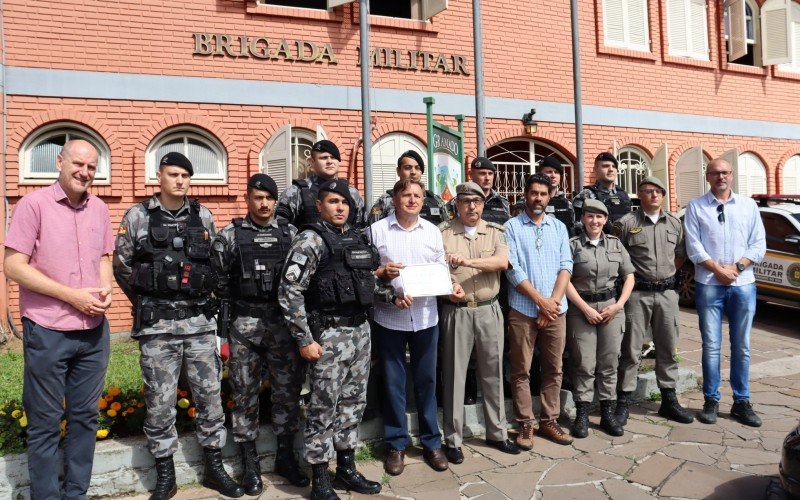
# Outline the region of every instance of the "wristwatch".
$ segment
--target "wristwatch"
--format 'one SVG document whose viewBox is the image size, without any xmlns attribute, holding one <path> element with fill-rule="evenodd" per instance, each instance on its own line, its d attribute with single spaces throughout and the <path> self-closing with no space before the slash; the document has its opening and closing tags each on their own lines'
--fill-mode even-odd
<svg viewBox="0 0 800 500">
<path fill-rule="evenodd" d="M 736 265 L 736 267 L 739 272 L 743 272 L 746 268 L 746 266 L 741 262 L 737 262 Z"/>
</svg>

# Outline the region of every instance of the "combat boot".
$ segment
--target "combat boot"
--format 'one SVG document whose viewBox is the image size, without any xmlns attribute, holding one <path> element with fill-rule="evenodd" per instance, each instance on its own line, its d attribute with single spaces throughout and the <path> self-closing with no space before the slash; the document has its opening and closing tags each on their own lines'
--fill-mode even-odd
<svg viewBox="0 0 800 500">
<path fill-rule="evenodd" d="M 157 476 L 157 481 L 156 486 L 148 500 L 166 500 L 176 495 L 177 491 L 176 478 L 173 457 L 168 455 L 168 457 L 156 458 L 155 468 Z"/>
<path fill-rule="evenodd" d="M 221 449 L 217 448 L 203 447 L 205 466 L 202 486 L 215 490 L 225 496 L 233 498 L 237 498 L 244 495 L 244 488 L 238 484 L 228 475 L 223 466 Z"/>
<path fill-rule="evenodd" d="M 337 450 L 337 464 L 335 476 L 335 480 L 342 484 L 348 490 L 363 494 L 376 494 L 381 491 L 381 487 L 380 483 L 368 480 L 360 473 L 356 469 L 354 449 Z"/>
<path fill-rule="evenodd" d="M 584 402 L 575 402 L 576 410 L 576 416 L 574 421 L 570 430 L 571 435 L 576 438 L 584 438 L 588 436 L 588 420 L 590 403 Z"/>
<path fill-rule="evenodd" d="M 299 487 L 305 487 L 309 485 L 310 481 L 308 477 L 300 468 L 296 460 L 293 447 L 294 441 L 294 434 L 284 434 L 277 437 L 278 446 L 277 449 L 274 469 L 275 473 L 285 478 L 293 485 Z"/>
<path fill-rule="evenodd" d="M 616 407 L 615 408 L 615 417 L 619 425 L 624 427 L 627 423 L 629 415 L 629 404 L 630 400 L 631 392 L 624 391 L 620 391 L 617 395 Z"/>
<path fill-rule="evenodd" d="M 312 500 L 340 500 L 340 497 L 335 493 L 328 471 L 328 462 L 317 464 L 312 464 L 312 472 L 313 476 L 312 487 L 310 498 Z"/>
<path fill-rule="evenodd" d="M 676 394 L 675 389 L 661 388 L 662 401 L 658 413 L 662 417 L 681 423 L 687 424 L 693 422 L 694 419 L 691 413 L 680 405 Z"/>
<path fill-rule="evenodd" d="M 256 448 L 255 441 L 248 441 L 240 443 L 243 468 L 242 481 L 242 486 L 246 494 L 250 496 L 255 496 L 260 495 L 263 490 L 263 482 L 261 476 L 259 457 Z"/>
<path fill-rule="evenodd" d="M 600 425 L 603 430 L 608 434 L 616 437 L 621 436 L 625 433 L 623 428 L 616 419 L 614 411 L 615 409 L 615 402 L 611 400 L 604 400 L 600 402 L 601 406 L 601 418 Z"/>
</svg>

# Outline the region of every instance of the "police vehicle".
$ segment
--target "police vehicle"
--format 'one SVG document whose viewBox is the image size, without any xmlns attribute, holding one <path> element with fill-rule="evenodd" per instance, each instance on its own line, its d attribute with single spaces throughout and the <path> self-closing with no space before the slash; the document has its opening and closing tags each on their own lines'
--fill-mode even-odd
<svg viewBox="0 0 800 500">
<path fill-rule="evenodd" d="M 800 195 L 754 195 L 753 199 L 758 203 L 760 214 L 765 227 L 767 251 L 763 261 L 754 266 L 758 299 L 787 306 L 800 308 Z M 693 264 L 687 260 L 682 269 L 684 278 L 679 300 L 681 306 L 694 306 L 694 297 L 695 289 Z"/>
</svg>

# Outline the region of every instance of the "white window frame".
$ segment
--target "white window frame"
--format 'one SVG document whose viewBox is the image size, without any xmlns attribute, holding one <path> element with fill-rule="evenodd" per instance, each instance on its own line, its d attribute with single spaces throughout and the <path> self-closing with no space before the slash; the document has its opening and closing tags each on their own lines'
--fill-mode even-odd
<svg viewBox="0 0 800 500">
<path fill-rule="evenodd" d="M 290 125 L 285 125 L 276 131 L 270 138 L 262 149 L 259 156 L 259 167 L 261 172 L 271 176 L 276 182 L 281 192 L 290 186 L 293 179 L 304 178 L 310 173 L 308 159 L 303 167 L 299 161 L 295 170 L 295 158 L 299 148 L 299 140 L 301 136 L 312 144 L 327 137 L 321 126 L 317 126 L 316 132 L 308 129 L 299 127 L 295 128 Z M 280 172 L 271 171 L 274 169 L 284 170 Z M 271 166 L 270 161 L 276 161 Z M 288 142 L 286 139 L 288 134 Z"/>
<path fill-rule="evenodd" d="M 608 47 L 612 47 L 644 52 L 651 52 L 649 26 L 649 0 L 603 0 L 603 19 L 604 45 Z M 609 17 L 614 8 L 621 9 L 621 17 L 623 40 L 615 40 L 609 37 L 609 28 L 612 24 Z M 642 43 L 638 44 L 631 41 L 634 22 L 639 22 L 643 31 L 644 39 Z M 643 17 L 637 20 L 631 18 L 631 6 L 636 3 L 640 5 L 642 11 Z M 612 2 L 616 4 L 613 9 L 611 5 Z"/>
<path fill-rule="evenodd" d="M 791 9 L 790 35 L 791 39 L 791 55 L 792 59 L 791 62 L 780 64 L 778 65 L 778 69 L 785 72 L 800 73 L 800 3 L 796 2 L 792 2 Z"/>
<path fill-rule="evenodd" d="M 20 173 L 19 181 L 21 184 L 36 185 L 50 184 L 59 177 L 59 173 L 55 166 L 55 158 L 53 163 L 54 172 L 31 172 L 32 151 L 35 146 L 52 137 L 59 135 L 66 135 L 66 140 L 84 139 L 94 145 L 98 152 L 98 162 L 93 185 L 109 185 L 111 181 L 111 158 L 110 149 L 105 141 L 97 133 L 86 127 L 77 123 L 60 121 L 36 129 L 22 144 L 19 155 Z"/>
<path fill-rule="evenodd" d="M 227 183 L 228 164 L 227 151 L 220 141 L 211 134 L 197 127 L 189 126 L 177 126 L 163 131 L 150 142 L 145 154 L 146 184 L 157 184 L 158 163 L 161 159 L 156 157 L 156 151 L 165 143 L 181 138 L 184 144 L 184 150 L 182 154 L 187 155 L 186 147 L 189 139 L 203 143 L 217 155 L 218 170 L 217 174 L 202 174 L 195 171 L 191 182 L 196 185 L 223 185 Z"/>
<path fill-rule="evenodd" d="M 630 195 L 633 197 L 638 197 L 638 183 L 633 183 L 632 178 L 628 169 L 629 165 L 625 162 L 623 162 L 623 156 L 627 154 L 634 154 L 639 156 L 645 166 L 646 171 L 644 177 L 650 176 L 651 171 L 652 158 L 640 148 L 632 145 L 627 145 L 621 148 L 620 148 L 616 155 L 619 161 L 619 167 L 618 178 L 621 177 L 623 169 L 623 163 L 625 163 L 624 167 L 625 171 L 625 186 L 618 186 L 626 191 Z"/>
<path fill-rule="evenodd" d="M 392 187 L 399 178 L 397 174 L 397 160 L 402 153 L 408 150 L 413 150 L 420 154 L 426 161 L 426 170 L 422 178 L 423 184 L 427 184 L 427 175 L 429 166 L 427 160 L 427 146 L 415 137 L 404 132 L 393 132 L 380 137 L 372 146 L 373 170 L 373 188 L 371 193 L 367 193 L 367 204 L 370 208 L 380 196 Z M 385 145 L 389 145 L 393 148 L 391 153 L 385 155 L 380 152 Z"/>
<path fill-rule="evenodd" d="M 761 33 L 760 10 L 759 5 L 753 0 L 744 0 L 745 10 L 744 20 L 745 24 L 745 37 L 744 42 L 748 47 L 748 51 L 753 50 L 753 62 L 752 66 L 757 67 L 761 66 L 761 50 L 762 46 L 761 39 Z M 723 34 L 725 42 L 726 56 L 726 61 L 730 64 L 740 64 L 731 59 L 730 54 L 731 50 L 730 27 L 730 17 L 728 3 L 726 0 L 723 5 Z M 752 23 L 753 33 L 752 31 L 753 38 L 747 38 L 747 25 L 748 21 Z M 750 11 L 750 16 L 746 15 L 748 7 Z"/>
<path fill-rule="evenodd" d="M 583 185 L 576 185 L 574 164 L 555 146 L 538 140 L 525 137 L 514 137 L 499 142 L 487 148 L 487 157 L 494 162 L 498 170 L 495 177 L 495 190 L 510 201 L 514 201 L 520 197 L 524 188 L 524 180 L 529 175 L 535 173 L 537 166 L 545 156 L 555 156 L 560 160 L 565 171 L 559 191 L 566 185 L 569 191 L 566 196 L 570 196 L 581 189 Z M 519 150 L 510 150 L 504 146 L 513 142 L 526 142 L 527 151 Z M 503 161 L 497 158 L 507 154 L 518 157 L 518 161 Z M 501 151 L 492 151 L 493 147 Z M 508 170 L 511 169 L 510 176 Z"/>
<path fill-rule="evenodd" d="M 778 194 L 789 194 L 800 195 L 800 155 L 794 155 L 786 161 L 783 167 L 781 175 L 781 181 L 782 193 Z"/>
<path fill-rule="evenodd" d="M 709 55 L 708 10 L 708 5 L 707 0 L 702 2 L 704 6 L 703 13 L 698 19 L 702 24 L 703 41 L 700 47 L 695 47 L 692 36 L 695 26 L 692 25 L 692 4 L 699 4 L 701 0 L 667 0 L 667 36 L 669 48 L 669 55 L 674 56 L 691 58 L 706 61 L 710 60 Z M 676 11 L 675 9 L 682 9 L 682 14 L 686 23 L 683 34 L 685 38 L 686 50 L 680 50 L 676 48 L 676 40 L 673 40 Z"/>
<path fill-rule="evenodd" d="M 744 152 L 739 155 L 736 171 L 734 173 L 737 177 L 737 186 L 736 193 L 744 196 L 749 197 L 755 194 L 767 194 L 768 185 L 767 180 L 767 172 L 766 165 L 758 156 L 751 152 Z M 762 184 L 758 189 L 753 185 L 757 181 Z"/>
</svg>

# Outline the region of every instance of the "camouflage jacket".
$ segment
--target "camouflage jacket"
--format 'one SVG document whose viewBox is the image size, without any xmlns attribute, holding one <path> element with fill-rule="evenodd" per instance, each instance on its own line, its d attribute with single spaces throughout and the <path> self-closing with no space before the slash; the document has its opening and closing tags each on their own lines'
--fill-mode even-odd
<svg viewBox="0 0 800 500">
<path fill-rule="evenodd" d="M 115 278 L 120 287 L 135 307 L 140 296 L 130 285 L 134 256 L 141 247 L 142 242 L 148 238 L 149 220 L 148 209 L 158 208 L 164 213 L 164 217 L 178 222 L 187 221 L 189 217 L 189 198 L 185 199 L 184 204 L 175 216 L 163 207 L 157 193 L 147 202 L 148 210 L 140 202 L 129 208 L 121 221 L 116 239 L 113 260 L 113 269 Z M 132 332 L 132 338 L 167 333 L 175 335 L 203 333 L 216 331 L 216 320 L 201 314 L 194 317 L 178 320 L 159 320 L 154 324 Z M 216 232 L 212 214 L 207 208 L 201 205 L 199 215 L 205 228 L 209 231 L 212 238 Z M 176 309 L 203 304 L 209 301 L 211 297 L 198 300 L 182 300 L 169 302 L 169 307 Z M 141 296 L 142 303 L 163 303 L 164 301 Z"/>
<path fill-rule="evenodd" d="M 302 203 L 300 193 L 300 188 L 292 183 L 286 190 L 281 193 L 276 208 L 276 214 L 281 217 L 285 218 L 289 223 L 296 225 L 298 217 L 302 209 Z M 365 219 L 365 205 L 363 199 L 357 189 L 353 186 L 349 185 L 350 194 L 355 204 L 356 216 L 356 224 L 359 229 L 364 227 Z M 323 179 L 312 173 L 305 181 L 311 183 L 320 183 Z"/>
<path fill-rule="evenodd" d="M 387 217 L 395 211 L 393 203 L 393 191 L 390 190 L 382 194 L 376 201 L 367 216 L 367 226 Z M 428 220 L 436 225 L 450 220 L 450 212 L 446 203 L 440 196 L 435 194 L 429 190 L 425 190 L 425 197 L 431 201 L 429 203 L 439 209 L 438 220 Z M 438 217 L 431 213 L 431 218 Z"/>
</svg>

